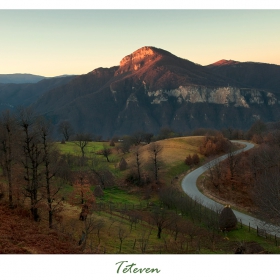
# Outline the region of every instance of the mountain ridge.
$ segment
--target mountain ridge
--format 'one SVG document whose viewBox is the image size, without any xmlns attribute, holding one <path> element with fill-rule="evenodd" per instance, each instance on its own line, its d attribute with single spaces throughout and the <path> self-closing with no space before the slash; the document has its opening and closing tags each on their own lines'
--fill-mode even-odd
<svg viewBox="0 0 280 280">
<path fill-rule="evenodd" d="M 26 84 L 31 83 L 33 84 L 38 82 L 44 79 L 62 78 L 65 77 L 75 76 L 77 75 L 67 74 L 51 77 L 47 77 L 39 75 L 32 74 L 26 73 L 14 73 L 12 74 L 0 74 L 0 84 Z"/>
<path fill-rule="evenodd" d="M 51 119 L 54 125 L 58 125 L 61 120 L 67 120 L 71 122 L 76 132 L 87 132 L 109 138 L 115 135 L 131 134 L 136 131 L 143 130 L 157 134 L 162 127 L 167 127 L 182 133 L 201 127 L 214 128 L 233 127 L 245 129 L 258 119 L 266 121 L 274 121 L 279 119 L 280 94 L 278 84 L 280 80 L 280 66 L 255 63 L 244 63 L 231 60 L 222 60 L 207 66 L 203 66 L 177 56 L 165 50 L 149 46 L 145 46 L 122 58 L 118 66 L 114 66 L 107 68 L 99 67 L 85 74 L 74 77 L 68 81 L 45 91 L 30 103 L 35 110 Z"/>
</svg>

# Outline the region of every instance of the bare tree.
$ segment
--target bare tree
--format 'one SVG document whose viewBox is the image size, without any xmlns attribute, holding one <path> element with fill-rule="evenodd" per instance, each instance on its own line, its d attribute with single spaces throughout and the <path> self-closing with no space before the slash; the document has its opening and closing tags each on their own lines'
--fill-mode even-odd
<svg viewBox="0 0 280 280">
<path fill-rule="evenodd" d="M 82 157 L 83 159 L 85 156 L 85 150 L 87 146 L 91 140 L 91 135 L 86 133 L 80 133 L 76 134 L 74 141 L 75 139 L 75 142 L 74 143 L 79 147 L 81 151 Z"/>
<path fill-rule="evenodd" d="M 81 250 L 84 251 L 86 249 L 88 237 L 89 237 L 90 233 L 92 233 L 96 226 L 96 221 L 93 216 L 94 215 L 88 215 L 90 216 L 86 219 L 84 219 L 84 228 L 82 232 L 82 235 L 80 239 L 79 244 L 81 246 Z"/>
<path fill-rule="evenodd" d="M 132 231 L 133 223 L 134 225 L 136 230 L 136 225 L 139 221 L 140 219 L 141 221 L 141 215 L 138 211 L 132 210 L 128 211 L 126 213 L 128 217 L 130 224 L 130 232 Z"/>
<path fill-rule="evenodd" d="M 260 158 L 258 153 L 258 149 L 254 149 L 256 148 L 252 149 L 249 155 L 249 159 L 250 169 L 253 175 L 253 178 L 256 180 L 259 173 L 260 167 Z"/>
<path fill-rule="evenodd" d="M 207 177 L 210 182 L 216 189 L 220 190 L 220 186 L 222 182 L 223 174 L 222 169 L 222 165 L 220 161 L 218 160 L 212 160 L 205 166 L 208 168 L 209 172 L 209 176 Z"/>
<path fill-rule="evenodd" d="M 186 225 L 185 230 L 191 241 L 191 244 L 193 244 L 193 241 L 195 237 L 199 234 L 199 232 L 201 229 L 193 223 L 191 222 L 190 222 Z"/>
<path fill-rule="evenodd" d="M 147 133 L 149 132 L 145 133 L 144 131 L 142 138 L 142 140 L 148 144 L 150 143 L 154 135 L 151 133 Z"/>
<path fill-rule="evenodd" d="M 76 170 L 71 172 L 71 180 L 73 187 L 73 191 L 71 197 L 73 203 L 82 204 L 82 205 L 87 202 L 93 202 L 94 198 L 93 193 L 90 188 L 90 187 L 92 183 L 92 177 L 89 168 L 84 166 L 81 162 L 80 165 L 76 166 Z"/>
<path fill-rule="evenodd" d="M 139 148 L 137 148 L 135 152 L 135 157 L 136 157 L 135 159 L 136 163 L 135 161 L 137 172 L 139 184 L 141 181 L 141 170 L 140 168 L 141 164 L 140 155 Z"/>
<path fill-rule="evenodd" d="M 180 203 L 179 199 L 181 196 L 181 195 L 176 189 L 174 186 L 166 186 L 162 188 L 161 188 L 159 192 L 159 198 L 162 203 L 169 209 L 175 207 L 177 212 L 177 210 L 178 206 L 180 209 Z M 182 204 L 186 205 L 188 204 L 184 203 Z"/>
<path fill-rule="evenodd" d="M 128 235 L 127 231 L 123 228 L 124 227 L 119 226 L 118 231 L 118 237 L 120 241 L 119 249 L 119 253 L 121 253 L 122 247 L 123 242 L 124 240 Z"/>
<path fill-rule="evenodd" d="M 218 234 L 219 230 L 219 220 L 221 212 L 221 209 L 217 209 L 213 208 L 210 210 L 211 209 L 207 209 L 204 213 L 203 217 L 204 223 L 207 227 L 209 230 L 207 236 L 211 243 L 213 252 L 215 249 L 215 244 L 219 236 Z"/>
<path fill-rule="evenodd" d="M 262 139 L 262 134 L 267 131 L 267 126 L 263 121 L 259 120 L 257 120 L 251 127 L 248 131 L 247 134 L 248 134 L 248 138 L 250 139 L 255 135 L 257 135 L 261 137 Z"/>
<path fill-rule="evenodd" d="M 6 176 L 8 183 L 8 187 L 9 207 L 12 208 L 13 206 L 13 166 L 15 162 L 15 152 L 17 148 L 17 144 L 18 134 L 15 116 L 11 115 L 10 111 L 6 111 L 2 113 L 0 124 L 0 150 L 2 157 L 1 164 Z"/>
<path fill-rule="evenodd" d="M 161 237 L 162 230 L 168 226 L 171 222 L 171 216 L 169 212 L 165 209 L 164 208 L 154 207 L 154 208 L 151 213 L 151 217 L 152 221 L 157 227 L 158 232 L 157 233 L 157 238 L 160 239 Z"/>
<path fill-rule="evenodd" d="M 36 125 L 36 117 L 33 111 L 28 108 L 20 109 L 19 114 L 19 126 L 21 127 L 23 136 L 22 141 L 22 147 L 23 157 L 21 161 L 23 165 L 25 172 L 24 178 L 26 182 L 24 189 L 24 195 L 30 198 L 31 208 L 31 212 L 34 220 L 39 222 L 38 207 L 38 203 L 42 198 L 39 197 L 38 191 L 41 186 L 39 182 L 40 182 L 41 174 L 40 167 L 43 161 L 42 148 L 38 132 Z"/>
<path fill-rule="evenodd" d="M 133 133 L 131 137 L 131 139 L 132 143 L 136 146 L 138 146 L 141 142 L 142 141 L 144 132 L 143 131 L 139 131 L 134 133 Z"/>
<path fill-rule="evenodd" d="M 58 180 L 54 185 L 52 182 L 55 177 L 56 173 L 58 170 L 59 166 L 56 164 L 59 157 L 59 153 L 55 148 L 50 138 L 51 134 L 51 127 L 50 123 L 45 120 L 41 118 L 37 123 L 37 127 L 39 134 L 40 139 L 41 137 L 42 149 L 42 162 L 44 166 L 44 182 L 43 184 L 45 188 L 46 192 L 46 196 L 48 208 L 48 212 L 49 228 L 52 228 L 53 224 L 53 216 L 56 211 L 61 207 L 61 200 L 56 201 L 55 199 L 62 187 L 62 185 L 58 183 Z"/>
<path fill-rule="evenodd" d="M 105 227 L 105 223 L 104 220 L 100 219 L 96 221 L 96 225 L 95 225 L 97 237 L 98 237 L 98 244 L 100 244 L 101 239 L 100 235 L 101 229 Z"/>
<path fill-rule="evenodd" d="M 109 154 L 110 155 L 112 154 L 112 150 L 104 145 L 103 146 L 103 147 L 101 151 L 99 152 L 106 158 L 107 162 L 110 162 L 109 158 Z"/>
<path fill-rule="evenodd" d="M 234 185 L 236 174 L 237 176 L 237 171 L 238 163 L 240 160 L 240 154 L 238 155 L 235 154 L 232 147 L 231 146 L 229 153 L 227 154 L 227 158 L 226 162 L 229 168 L 230 174 L 230 180 L 232 189 L 234 189 Z"/>
<path fill-rule="evenodd" d="M 176 242 L 178 235 L 178 234 L 181 230 L 181 220 L 179 215 L 175 213 L 172 213 L 171 216 L 170 221 L 171 219 L 169 226 L 170 231 L 174 234 L 174 239 Z"/>
<path fill-rule="evenodd" d="M 254 193 L 253 197 L 257 204 L 259 209 L 260 215 L 265 218 L 272 218 L 279 223 L 280 221 L 280 200 L 279 196 L 280 190 L 280 174 L 278 168 L 273 168 L 268 171 L 266 171 L 259 175 L 257 180 L 255 184 Z"/>
<path fill-rule="evenodd" d="M 67 141 L 68 141 L 70 137 L 74 132 L 74 131 L 70 122 L 66 120 L 62 121 L 61 121 L 58 126 L 58 132 L 62 134 L 66 142 Z"/>
<path fill-rule="evenodd" d="M 149 151 L 152 164 L 153 168 L 154 178 L 157 183 L 158 180 L 158 176 L 160 165 L 161 165 L 160 160 L 160 156 L 163 150 L 162 144 L 161 146 L 158 142 L 151 142 L 148 147 L 148 151 Z"/>
<path fill-rule="evenodd" d="M 144 254 L 146 252 L 149 241 L 149 238 L 151 234 L 151 229 L 149 230 L 142 230 L 140 234 L 140 238 L 138 240 L 140 247 L 141 253 Z"/>
<path fill-rule="evenodd" d="M 22 148 L 19 160 L 23 166 L 24 172 L 23 176 L 26 183 L 23 188 L 23 192 L 25 196 L 30 198 L 32 216 L 35 221 L 39 221 L 38 206 L 40 201 L 41 206 L 47 206 L 49 226 L 52 229 L 54 216 L 59 214 L 57 213 L 61 211 L 61 200 L 56 200 L 58 193 L 62 187 L 62 183 L 57 179 L 55 183 L 53 182 L 56 174 L 59 168 L 59 154 L 52 142 L 51 133 L 52 132 L 50 123 L 40 116 L 35 115 L 34 111 L 29 108 L 20 108 L 18 118 L 18 123 L 20 130 L 20 145 Z"/>
<path fill-rule="evenodd" d="M 92 175 L 94 181 L 96 181 L 96 184 L 100 185 L 101 188 L 104 189 L 108 186 L 113 185 L 115 180 L 114 176 L 113 175 L 109 169 L 108 165 L 103 161 L 96 155 L 92 155 L 91 159 L 91 163 L 89 169 Z"/>
</svg>

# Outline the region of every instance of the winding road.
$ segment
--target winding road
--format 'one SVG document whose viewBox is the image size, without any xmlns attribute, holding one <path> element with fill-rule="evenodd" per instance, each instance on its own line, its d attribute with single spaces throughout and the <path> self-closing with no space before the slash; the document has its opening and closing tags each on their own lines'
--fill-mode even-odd
<svg viewBox="0 0 280 280">
<path fill-rule="evenodd" d="M 181 183 L 183 191 L 189 196 L 193 199 L 197 200 L 201 204 L 206 207 L 215 210 L 222 209 L 225 205 L 220 204 L 204 195 L 198 190 L 196 182 L 199 176 L 209 169 L 209 166 L 214 166 L 212 165 L 217 163 L 226 159 L 228 155 L 226 154 L 196 169 L 185 176 Z M 251 227 L 256 229 L 258 225 L 258 227 L 263 229 L 265 228 L 267 232 L 273 235 L 279 235 L 280 231 L 280 227 L 275 226 L 270 224 L 266 224 L 262 221 L 258 219 L 235 210 L 233 210 L 239 222 L 243 224 L 248 226 L 250 222 Z M 250 149 L 254 147 L 254 145 L 250 143 L 241 141 L 231 141 L 240 144 L 245 145 L 245 148 L 239 150 L 233 153 L 237 154 Z"/>
</svg>

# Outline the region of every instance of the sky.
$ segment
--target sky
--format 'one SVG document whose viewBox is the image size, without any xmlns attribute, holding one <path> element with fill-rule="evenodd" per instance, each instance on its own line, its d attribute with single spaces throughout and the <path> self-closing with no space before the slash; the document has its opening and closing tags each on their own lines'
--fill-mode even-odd
<svg viewBox="0 0 280 280">
<path fill-rule="evenodd" d="M 85 74 L 99 67 L 110 67 L 118 65 L 122 58 L 144 46 L 152 46 L 167 50 L 175 55 L 202 65 L 207 65 L 222 59 L 271 63 L 280 65 L 280 10 L 265 9 L 166 9 L 63 9 L 0 9 L 0 74 L 27 73 L 51 77 L 66 74 Z"/>
</svg>

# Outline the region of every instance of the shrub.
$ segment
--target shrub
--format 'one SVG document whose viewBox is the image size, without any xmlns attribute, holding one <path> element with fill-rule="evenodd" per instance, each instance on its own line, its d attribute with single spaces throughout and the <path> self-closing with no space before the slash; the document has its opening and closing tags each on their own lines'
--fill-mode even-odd
<svg viewBox="0 0 280 280">
<path fill-rule="evenodd" d="M 222 153 L 228 152 L 230 150 L 231 144 L 231 143 L 228 139 L 224 138 L 222 134 L 218 134 L 217 136 L 206 136 L 201 146 L 200 147 L 200 153 L 208 157 L 209 156 L 216 155 Z"/>
<path fill-rule="evenodd" d="M 136 185 L 139 185 L 140 183 L 138 175 L 136 172 L 131 171 L 126 177 L 126 182 Z"/>
<path fill-rule="evenodd" d="M 196 154 L 195 153 L 192 157 L 192 161 L 194 165 L 198 165 L 200 160 L 199 159 L 198 155 Z"/>
<path fill-rule="evenodd" d="M 184 160 L 185 164 L 191 166 L 193 162 L 191 155 L 188 155 L 185 160 L 185 162 Z"/>
<path fill-rule="evenodd" d="M 190 166 L 199 164 L 199 156 L 196 154 L 191 155 L 193 156 L 189 155 L 187 156 L 184 162 L 185 162 L 185 164 Z"/>
</svg>

